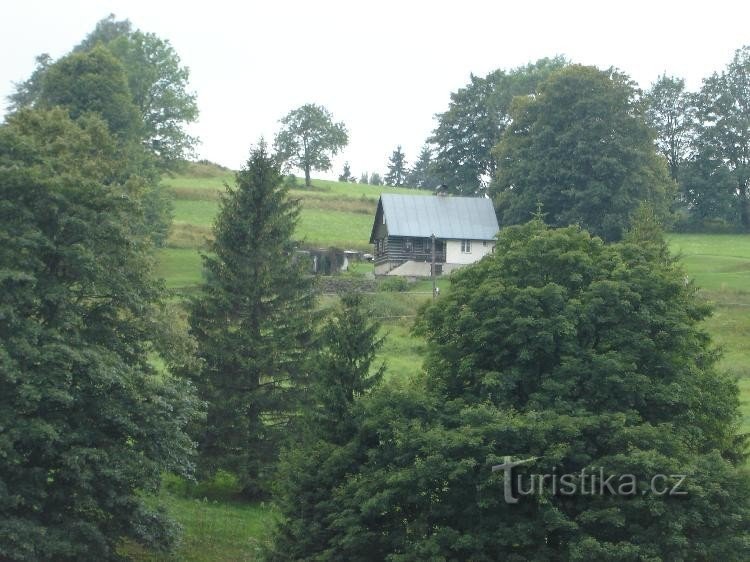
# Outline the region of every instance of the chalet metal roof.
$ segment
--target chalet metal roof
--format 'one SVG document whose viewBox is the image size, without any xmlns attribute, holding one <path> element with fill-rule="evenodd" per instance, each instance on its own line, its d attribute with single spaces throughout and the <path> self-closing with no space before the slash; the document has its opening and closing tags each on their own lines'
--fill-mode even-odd
<svg viewBox="0 0 750 562">
<path fill-rule="evenodd" d="M 377 222 L 381 211 L 385 214 L 385 221 L 389 236 L 429 237 L 434 234 L 437 238 L 450 239 L 492 240 L 499 230 L 496 214 L 491 200 L 483 197 L 460 197 L 381 194 L 375 219 Z M 373 227 L 374 234 L 376 223 Z"/>
</svg>

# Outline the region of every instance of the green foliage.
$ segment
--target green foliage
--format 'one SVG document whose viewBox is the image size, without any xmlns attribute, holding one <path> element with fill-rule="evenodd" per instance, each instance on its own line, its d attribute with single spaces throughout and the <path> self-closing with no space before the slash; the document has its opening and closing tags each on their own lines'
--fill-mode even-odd
<svg viewBox="0 0 750 562">
<path fill-rule="evenodd" d="M 432 159 L 432 152 L 429 146 L 424 145 L 417 160 L 409 171 L 406 180 L 407 185 L 422 189 L 435 189 L 440 185 L 440 181 L 434 173 L 434 165 Z"/>
<path fill-rule="evenodd" d="M 47 53 L 43 53 L 35 58 L 36 66 L 30 77 L 26 81 L 14 84 L 15 92 L 8 96 L 8 108 L 9 112 L 16 112 L 25 107 L 29 107 L 38 99 L 42 86 L 42 81 L 47 70 L 53 61 L 52 57 Z"/>
<path fill-rule="evenodd" d="M 526 96 L 536 92 L 537 87 L 551 72 L 564 66 L 567 62 L 561 56 L 550 59 L 546 58 L 509 71 L 497 70 L 490 73 L 484 78 L 471 75 L 470 83 L 450 96 L 451 100 L 447 111 L 436 116 L 438 124 L 428 142 L 436 146 L 433 172 L 438 184 L 444 184 L 454 193 L 472 194 L 485 190 L 496 171 L 496 163 L 492 151 L 510 122 L 511 101 L 516 96 Z"/>
<path fill-rule="evenodd" d="M 348 134 L 344 123 L 334 123 L 332 115 L 326 108 L 313 104 L 306 104 L 292 111 L 280 120 L 282 127 L 275 140 L 275 148 L 280 158 L 289 166 L 293 166 L 304 170 L 306 187 L 311 187 L 311 178 L 310 174 L 312 170 L 327 171 L 331 166 L 331 157 L 337 154 L 348 142 Z"/>
<path fill-rule="evenodd" d="M 394 276 L 392 277 L 388 277 L 382 280 L 378 285 L 378 290 L 382 292 L 403 292 L 408 290 L 409 284 L 406 278 L 398 276 Z"/>
<path fill-rule="evenodd" d="M 549 229 L 538 220 L 503 230 L 493 256 L 453 274 L 450 291 L 422 313 L 418 327 L 429 343 L 424 383 L 385 388 L 354 404 L 355 434 L 343 447 L 312 449 L 303 479 L 312 471 L 329 492 L 316 500 L 314 510 L 306 511 L 290 541 L 305 550 L 290 550 L 294 559 L 584 560 L 595 559 L 746 559 L 749 554 L 750 478 L 736 467 L 743 462 L 745 447 L 737 433 L 737 382 L 715 369 L 717 355 L 699 324 L 709 312 L 672 258 L 666 257 L 653 215 L 643 206 L 626 241 L 611 246 L 577 228 Z M 506 456 L 537 459 L 520 473 L 573 474 L 602 467 L 606 474 L 631 474 L 647 484 L 654 474 L 686 474 L 685 497 L 673 497 L 636 493 L 630 496 L 544 494 L 520 497 L 518 504 L 504 503 L 504 480 L 490 470 Z"/>
<path fill-rule="evenodd" d="M 710 231 L 712 226 L 723 224 L 726 230 L 739 229 L 740 224 L 740 212 L 736 190 L 736 182 L 729 168 L 718 159 L 712 157 L 704 150 L 695 154 L 692 158 L 681 164 L 680 191 L 680 199 L 683 203 L 684 219 L 675 225 L 675 229 L 698 231 Z"/>
<path fill-rule="evenodd" d="M 88 34 L 74 49 L 74 52 L 83 52 L 88 51 L 100 44 L 107 45 L 118 38 L 129 35 L 133 32 L 132 25 L 129 20 L 116 20 L 115 15 L 110 13 L 107 17 L 97 22 L 93 31 Z"/>
<path fill-rule="evenodd" d="M 304 415 L 306 426 L 299 439 L 286 449 L 280 466 L 277 490 L 277 503 L 281 517 L 274 535 L 273 547 L 266 558 L 282 560 L 308 558 L 325 546 L 327 532 L 321 524 L 325 514 L 331 516 L 336 514 L 327 510 L 331 486 L 351 468 L 350 451 L 347 444 L 357 431 L 353 410 L 358 399 L 367 394 L 381 381 L 385 368 L 384 364 L 373 369 L 376 355 L 384 340 L 379 334 L 380 324 L 370 319 L 372 313 L 360 294 L 350 293 L 342 297 L 340 305 L 330 314 L 320 338 L 321 349 L 311 382 L 311 403 Z"/>
<path fill-rule="evenodd" d="M 383 181 L 379 173 L 375 172 L 373 172 L 370 177 L 370 181 L 369 183 L 374 186 L 379 186 L 383 185 Z"/>
<path fill-rule="evenodd" d="M 356 178 L 352 175 L 350 167 L 348 160 L 344 165 L 342 173 L 338 179 L 339 182 L 356 183 Z"/>
<path fill-rule="evenodd" d="M 148 186 L 141 196 L 146 211 L 143 227 L 157 245 L 164 245 L 171 221 L 171 202 L 158 183 L 158 172 L 173 169 L 185 158 L 191 155 L 197 139 L 185 133 L 185 125 L 195 120 L 198 114 L 195 95 L 187 91 L 189 74 L 187 68 L 180 66 L 179 57 L 169 43 L 151 34 L 133 30 L 129 20 L 118 21 L 111 15 L 99 22 L 93 32 L 69 54 L 54 62 L 48 55 L 39 56 L 37 68 L 28 80 L 17 85 L 15 93 L 10 96 L 11 106 L 16 111 L 23 107 L 65 107 L 74 119 L 91 112 L 99 114 L 119 140 L 122 152 L 121 159 L 130 163 L 127 174 L 138 174 Z"/>
<path fill-rule="evenodd" d="M 141 125 L 136 106 L 132 101 L 124 68 L 120 62 L 104 47 L 98 46 L 90 51 L 79 53 L 71 53 L 50 66 L 46 72 L 42 81 L 42 87 L 37 104 L 41 107 L 48 108 L 59 106 L 66 108 L 73 120 L 89 112 L 98 113 L 108 125 L 111 132 L 125 141 L 139 138 Z"/>
<path fill-rule="evenodd" d="M 236 175 L 236 187 L 230 188 L 222 198 L 220 211 L 214 226 L 215 239 L 210 246 L 211 253 L 203 257 L 206 279 L 199 296 L 193 301 L 190 324 L 203 365 L 201 371 L 191 373 L 201 396 L 208 404 L 208 418 L 198 437 L 203 470 L 209 474 L 220 468 L 238 474 L 247 497 L 263 496 L 268 490 L 268 480 L 275 463 L 279 445 L 298 406 L 300 389 L 307 375 L 305 351 L 311 340 L 314 298 L 310 279 L 303 274 L 304 262 L 296 259 L 293 235 L 299 215 L 299 203 L 289 197 L 276 163 L 262 143 L 250 153 L 246 166 Z"/>
<path fill-rule="evenodd" d="M 359 182 L 360 184 L 365 185 L 369 183 L 369 177 L 367 172 L 363 172 L 360 177 Z"/>
<path fill-rule="evenodd" d="M 87 114 L 72 122 L 62 109 L 47 111 L 20 110 L 0 126 L 0 313 L 0 541 L 0 558 L 12 560 L 116 560 L 115 547 L 123 537 L 154 547 L 167 547 L 175 538 L 175 528 L 164 514 L 143 503 L 142 493 L 158 490 L 162 470 L 190 474 L 192 443 L 183 429 L 196 418 L 196 405 L 188 386 L 168 373 L 155 371 L 149 359 L 156 350 L 171 347 L 177 354 L 180 347 L 165 328 L 160 286 L 154 282 L 148 240 L 137 233 L 142 222 L 139 193 L 143 185 L 135 178 L 121 183 L 127 167 L 120 159 L 119 145 L 100 118 Z"/>
<path fill-rule="evenodd" d="M 92 50 L 71 53 L 50 66 L 42 78 L 42 87 L 35 105 L 43 108 L 64 107 L 74 120 L 89 114 L 96 114 L 102 117 L 118 140 L 120 154 L 118 158 L 128 165 L 122 167 L 120 179 L 138 175 L 144 183 L 144 189 L 138 194 L 144 211 L 140 232 L 149 236 L 156 245 L 163 245 L 167 237 L 171 221 L 172 204 L 169 196 L 158 183 L 158 171 L 150 154 L 142 148 L 143 124 L 131 97 L 124 69 L 118 59 L 102 46 L 96 46 Z"/>
<path fill-rule="evenodd" d="M 340 305 L 332 312 L 323 328 L 320 339 L 321 351 L 317 359 L 311 386 L 312 403 L 310 417 L 316 436 L 335 443 L 344 443 L 351 434 L 351 410 L 355 399 L 365 395 L 381 381 L 385 368 L 382 364 L 373 370 L 377 353 L 383 344 L 384 338 L 379 335 L 380 323 L 372 320 L 372 310 L 365 302 L 363 296 L 356 292 L 342 295 Z"/>
<path fill-rule="evenodd" d="M 517 99 L 512 110 L 513 121 L 496 149 L 499 165 L 498 176 L 491 188 L 502 224 L 526 223 L 541 203 L 547 221 L 554 226 L 578 224 L 608 241 L 619 240 L 628 227 L 631 215 L 642 202 L 650 203 L 662 221 L 666 219 L 675 187 L 662 161 L 655 152 L 650 131 L 643 119 L 634 87 L 627 77 L 613 71 L 602 71 L 592 67 L 572 65 L 553 73 L 539 88 L 538 94 L 532 98 Z"/>
<path fill-rule="evenodd" d="M 120 35 L 106 46 L 121 63 L 126 71 L 131 96 L 139 112 L 142 123 L 141 137 L 145 146 L 156 158 L 162 168 L 172 169 L 183 160 L 192 156 L 199 140 L 185 132 L 185 126 L 198 118 L 198 110 L 195 93 L 189 91 L 189 69 L 181 65 L 180 58 L 168 41 L 162 39 L 151 33 L 136 32 Z"/>
<path fill-rule="evenodd" d="M 733 59 L 723 72 L 714 74 L 705 80 L 697 99 L 697 109 L 698 129 L 696 133 L 696 149 L 705 165 L 716 170 L 701 174 L 702 178 L 714 175 L 729 177 L 729 191 L 734 201 L 734 206 L 740 218 L 740 224 L 745 231 L 750 230 L 750 46 L 745 46 L 735 52 Z M 717 186 L 717 191 L 726 187 L 726 182 L 720 181 Z"/>
<path fill-rule="evenodd" d="M 407 168 L 407 163 L 401 146 L 399 145 L 396 150 L 393 151 L 388 163 L 388 171 L 385 176 L 384 181 L 386 185 L 397 187 L 402 187 L 406 184 Z"/>
<path fill-rule="evenodd" d="M 153 34 L 134 30 L 128 20 L 117 21 L 113 14 L 98 22 L 93 31 L 69 54 L 54 63 L 47 54 L 37 57 L 37 68 L 28 80 L 16 85 L 16 92 L 9 97 L 13 110 L 40 104 L 44 106 L 61 105 L 69 108 L 74 118 L 83 111 L 94 111 L 101 114 L 113 132 L 133 138 L 143 145 L 156 160 L 161 168 L 173 169 L 180 161 L 191 156 L 198 139 L 185 133 L 185 125 L 196 120 L 198 113 L 195 94 L 188 91 L 189 70 L 180 64 L 180 58 L 169 43 Z M 115 65 L 111 57 L 119 64 Z"/>
<path fill-rule="evenodd" d="M 679 181 L 681 165 L 688 157 L 692 138 L 694 113 L 693 95 L 685 91 L 685 83 L 684 79 L 668 76 L 664 73 L 643 96 L 646 108 L 645 115 L 647 122 L 656 132 L 656 145 L 659 151 L 667 161 L 671 176 L 675 181 Z"/>
</svg>

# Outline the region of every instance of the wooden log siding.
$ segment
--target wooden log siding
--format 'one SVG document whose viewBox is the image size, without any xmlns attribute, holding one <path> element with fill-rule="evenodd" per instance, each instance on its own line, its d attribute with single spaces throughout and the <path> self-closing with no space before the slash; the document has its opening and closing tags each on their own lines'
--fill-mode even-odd
<svg viewBox="0 0 750 562">
<path fill-rule="evenodd" d="M 388 262 L 393 262 L 402 263 L 406 261 L 431 262 L 432 257 L 431 248 L 431 242 L 430 238 L 417 238 L 393 236 L 389 236 L 382 239 L 380 252 L 376 252 L 375 263 L 378 264 Z M 436 248 L 435 259 L 436 263 L 445 263 L 446 254 L 445 251 L 445 242 L 441 240 L 436 240 Z"/>
</svg>

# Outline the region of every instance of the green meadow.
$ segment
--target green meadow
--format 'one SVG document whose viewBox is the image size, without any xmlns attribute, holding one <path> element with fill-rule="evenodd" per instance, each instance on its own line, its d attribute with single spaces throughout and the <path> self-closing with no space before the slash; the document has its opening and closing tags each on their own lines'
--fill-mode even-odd
<svg viewBox="0 0 750 562">
<path fill-rule="evenodd" d="M 670 247 L 683 265 L 687 277 L 700 288 L 700 295 L 714 305 L 714 314 L 704 325 L 723 352 L 720 366 L 738 377 L 741 391 L 744 430 L 750 431 L 750 269 L 750 235 L 718 235 L 670 234 Z M 174 555 L 163 557 L 125 544 L 123 551 L 135 560 L 255 560 L 273 517 L 270 506 L 234 503 L 229 496 L 215 495 L 209 485 L 203 493 L 170 490 L 169 486 L 156 500 L 171 512 L 184 528 L 183 543 Z M 224 184 L 232 182 L 232 173 L 194 165 L 189 174 L 164 180 L 175 198 L 174 226 L 166 248 L 159 252 L 157 273 L 178 296 L 192 290 L 201 280 L 200 252 L 208 236 Z M 301 200 L 302 208 L 297 234 L 309 246 L 367 250 L 371 225 L 377 199 L 381 192 L 420 193 L 411 190 L 314 180 L 313 189 L 304 189 L 299 183 L 290 193 Z M 411 334 L 410 328 L 419 306 L 430 298 L 430 283 L 425 281 L 409 285 L 409 292 L 378 292 L 371 296 L 376 313 L 383 323 L 383 334 L 387 337 L 380 357 L 387 365 L 386 378 L 404 378 L 418 375 L 426 344 Z M 349 275 L 354 277 L 369 276 L 372 271 L 371 264 L 357 264 Z M 332 306 L 336 296 L 321 296 L 321 306 Z M 441 289 L 448 290 L 447 281 L 441 280 Z"/>
</svg>

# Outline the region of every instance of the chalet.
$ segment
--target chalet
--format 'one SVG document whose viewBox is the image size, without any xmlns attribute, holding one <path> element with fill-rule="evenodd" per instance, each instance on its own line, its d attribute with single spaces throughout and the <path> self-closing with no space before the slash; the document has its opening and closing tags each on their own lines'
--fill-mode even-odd
<svg viewBox="0 0 750 562">
<path fill-rule="evenodd" d="M 369 242 L 374 245 L 375 274 L 380 275 L 399 275 L 413 277 L 430 277 L 433 237 L 435 245 L 436 274 L 448 273 L 454 269 L 477 261 L 493 250 L 499 227 L 491 200 L 486 198 L 382 194 L 379 200 Z"/>
</svg>

